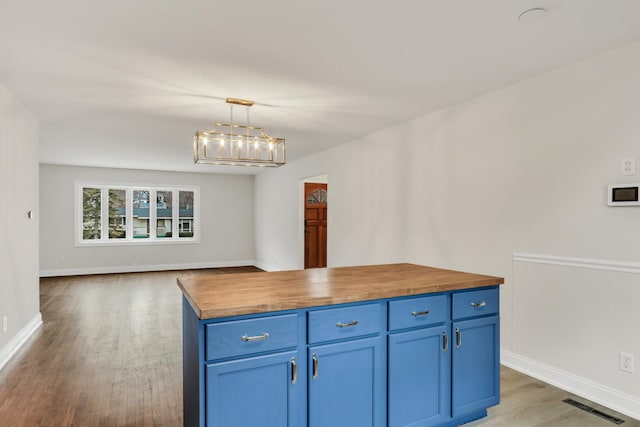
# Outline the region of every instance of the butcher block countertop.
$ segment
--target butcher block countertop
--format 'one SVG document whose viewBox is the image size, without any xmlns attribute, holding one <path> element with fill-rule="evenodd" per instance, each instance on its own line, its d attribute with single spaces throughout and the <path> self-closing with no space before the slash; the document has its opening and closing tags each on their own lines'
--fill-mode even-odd
<svg viewBox="0 0 640 427">
<path fill-rule="evenodd" d="M 346 303 L 465 289 L 504 284 L 503 278 L 409 264 L 378 265 L 271 272 L 228 274 L 182 278 L 177 278 L 178 285 L 200 319 L 208 319 Z"/>
</svg>

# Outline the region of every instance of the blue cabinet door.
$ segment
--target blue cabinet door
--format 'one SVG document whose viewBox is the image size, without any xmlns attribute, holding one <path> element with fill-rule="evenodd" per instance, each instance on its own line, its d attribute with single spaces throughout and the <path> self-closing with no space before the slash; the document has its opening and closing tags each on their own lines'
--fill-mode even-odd
<svg viewBox="0 0 640 427">
<path fill-rule="evenodd" d="M 388 405 L 389 427 L 414 426 L 424 427 L 437 425 L 450 419 L 450 370 L 451 356 L 447 333 L 447 325 L 389 335 L 388 353 Z"/>
<path fill-rule="evenodd" d="M 499 316 L 490 316 L 469 320 L 453 322 L 452 347 L 452 411 L 454 417 L 490 407 L 499 403 L 500 391 Z"/>
<path fill-rule="evenodd" d="M 386 360 L 382 336 L 331 344 L 313 346 L 308 349 L 308 407 L 309 427 L 383 427 L 386 423 L 386 374 L 385 370 Z"/>
<path fill-rule="evenodd" d="M 297 359 L 297 351 L 280 353 L 206 365 L 206 427 L 294 427 L 298 425 L 297 420 L 299 384 L 293 376 L 295 369 L 291 362 Z"/>
</svg>

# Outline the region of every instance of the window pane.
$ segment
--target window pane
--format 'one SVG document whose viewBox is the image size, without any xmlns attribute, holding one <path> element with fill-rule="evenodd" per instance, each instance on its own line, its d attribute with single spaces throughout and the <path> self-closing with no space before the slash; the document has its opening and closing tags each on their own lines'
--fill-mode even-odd
<svg viewBox="0 0 640 427">
<path fill-rule="evenodd" d="M 83 190 L 83 239 L 88 240 L 101 239 L 101 190 L 98 188 L 85 188 Z"/>
<path fill-rule="evenodd" d="M 193 220 L 194 204 L 194 191 L 179 191 L 179 237 L 194 237 L 194 224 Z"/>
<path fill-rule="evenodd" d="M 156 234 L 157 238 L 165 238 L 172 237 L 172 191 L 157 191 L 156 196 L 157 200 L 156 207 L 156 215 L 157 219 Z"/>
<path fill-rule="evenodd" d="M 146 190 L 134 190 L 132 203 L 133 207 L 133 238 L 150 238 L 150 192 Z"/>
<path fill-rule="evenodd" d="M 121 239 L 126 237 L 126 190 L 119 190 L 109 189 L 109 239 Z"/>
</svg>

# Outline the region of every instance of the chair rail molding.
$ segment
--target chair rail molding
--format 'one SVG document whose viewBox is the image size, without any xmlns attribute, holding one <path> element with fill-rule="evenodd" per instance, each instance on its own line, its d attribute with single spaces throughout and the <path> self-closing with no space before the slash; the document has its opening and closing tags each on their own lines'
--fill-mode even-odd
<svg viewBox="0 0 640 427">
<path fill-rule="evenodd" d="M 582 268 L 604 270 L 640 274 L 640 262 L 630 262 L 610 260 L 593 259 L 547 255 L 523 253 L 513 253 L 513 262 L 520 262 L 537 263 Z"/>
</svg>

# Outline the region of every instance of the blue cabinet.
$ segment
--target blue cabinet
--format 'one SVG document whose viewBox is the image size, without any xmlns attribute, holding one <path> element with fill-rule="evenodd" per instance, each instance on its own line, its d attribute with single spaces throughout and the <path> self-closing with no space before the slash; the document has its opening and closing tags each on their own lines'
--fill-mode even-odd
<svg viewBox="0 0 640 427">
<path fill-rule="evenodd" d="M 198 319 L 187 300 L 183 301 L 184 426 L 231 427 L 405 427 L 456 426 L 486 415 L 486 408 L 499 403 L 499 333 L 498 288 L 494 286 L 475 290 L 446 292 L 372 301 L 207 320 Z"/>
<path fill-rule="evenodd" d="M 385 399 L 386 391 L 385 382 L 384 347 L 380 337 L 375 337 L 310 347 L 307 363 L 310 368 L 308 377 L 309 391 L 308 397 L 309 427 L 362 427 L 385 426 Z"/>
<path fill-rule="evenodd" d="M 206 412 L 206 425 L 212 427 L 282 427 L 297 426 L 297 360 L 297 351 L 287 352 L 217 363 L 207 364 L 205 369 L 206 381 L 206 407 L 211 409 Z"/>
<path fill-rule="evenodd" d="M 383 427 L 386 423 L 386 352 L 384 346 L 386 327 L 386 303 L 379 302 L 370 304 L 350 305 L 333 308 L 313 310 L 308 312 L 308 377 L 308 427 Z"/>
<path fill-rule="evenodd" d="M 389 377 L 388 400 L 389 427 L 414 426 L 435 426 L 450 419 L 450 381 L 451 377 L 449 344 L 446 325 L 393 334 L 389 335 L 389 356 L 388 373 Z"/>
<path fill-rule="evenodd" d="M 452 351 L 452 416 L 457 417 L 479 412 L 486 413 L 486 408 L 499 403 L 500 395 L 500 363 L 499 340 L 499 292 L 497 288 L 465 292 L 454 293 L 452 307 L 453 314 L 452 335 L 453 340 Z"/>
<path fill-rule="evenodd" d="M 304 426 L 306 422 L 306 374 L 305 346 L 306 328 L 305 312 L 270 313 L 258 316 L 253 315 L 202 321 L 198 319 L 186 299 L 183 303 L 183 350 L 184 426 L 233 427 L 287 427 Z"/>
<path fill-rule="evenodd" d="M 490 316 L 469 320 L 461 321 L 453 323 L 455 345 L 452 350 L 453 355 L 452 412 L 454 417 L 481 410 L 499 403 L 500 394 L 499 379 L 499 348 L 497 344 L 499 340 L 499 316 Z"/>
<path fill-rule="evenodd" d="M 424 427 L 437 425 L 450 420 L 451 354 L 449 347 L 450 298 L 448 294 L 435 295 L 393 300 L 389 302 L 388 372 L 388 427 L 417 426 Z"/>
</svg>

